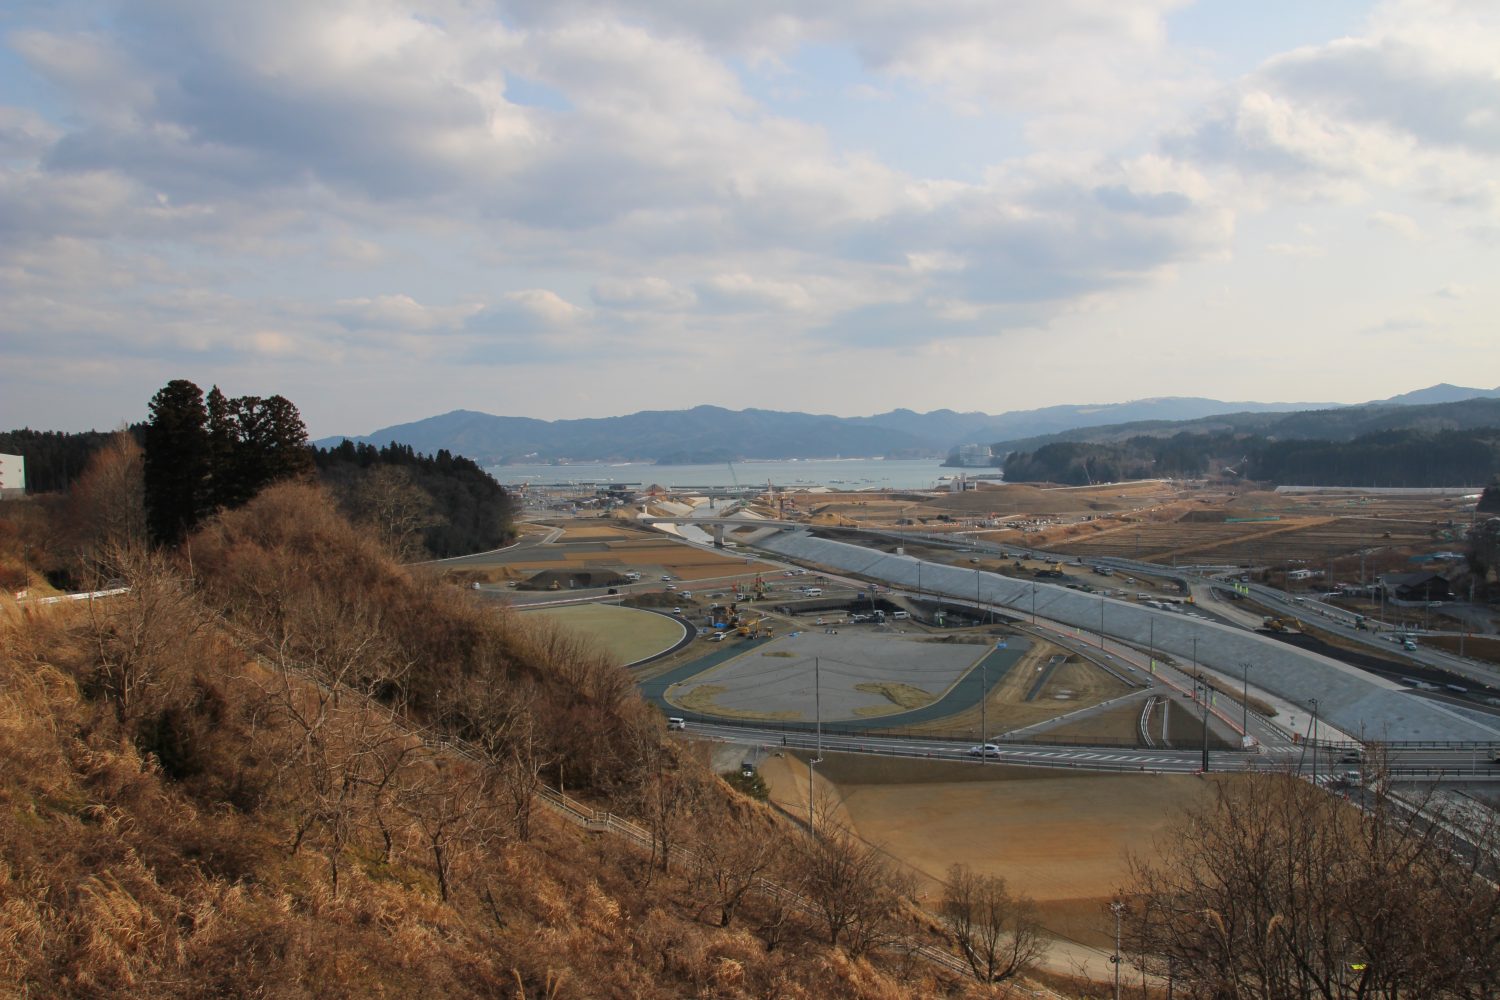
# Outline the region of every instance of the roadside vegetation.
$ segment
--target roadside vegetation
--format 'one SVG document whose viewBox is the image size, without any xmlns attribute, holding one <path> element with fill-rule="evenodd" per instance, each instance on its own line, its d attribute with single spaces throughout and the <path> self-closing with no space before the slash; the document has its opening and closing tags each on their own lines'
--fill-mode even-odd
<svg viewBox="0 0 1500 1000">
<path fill-rule="evenodd" d="M 1489 998 L 1500 992 L 1500 894 L 1493 880 L 1497 842 L 1492 820 L 1477 820 L 1485 811 L 1427 797 L 1422 811 L 1392 796 L 1378 760 L 1367 760 L 1361 779 L 1345 783 L 1349 798 L 1333 795 L 1289 773 L 1217 785 L 1214 801 L 1184 817 L 1162 846 L 1159 861 L 1135 861 L 1132 883 L 1123 896 L 1125 937 L 1133 962 L 1181 997 L 1382 998 Z M 1452 824 L 1439 820 L 1445 808 L 1472 830 L 1460 837 Z"/>
</svg>

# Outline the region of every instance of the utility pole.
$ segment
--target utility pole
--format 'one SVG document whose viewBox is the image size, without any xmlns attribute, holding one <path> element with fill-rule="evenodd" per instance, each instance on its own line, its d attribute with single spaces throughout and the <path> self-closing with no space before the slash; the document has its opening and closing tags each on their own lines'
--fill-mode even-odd
<svg viewBox="0 0 1500 1000">
<path fill-rule="evenodd" d="M 1031 583 L 1031 624 L 1036 625 L 1036 585 L 1033 579 Z"/>
<path fill-rule="evenodd" d="M 1101 596 L 1099 604 L 1100 615 L 1099 636 L 1099 644 L 1102 651 L 1105 646 L 1104 616 L 1105 614 L 1105 599 Z"/>
</svg>

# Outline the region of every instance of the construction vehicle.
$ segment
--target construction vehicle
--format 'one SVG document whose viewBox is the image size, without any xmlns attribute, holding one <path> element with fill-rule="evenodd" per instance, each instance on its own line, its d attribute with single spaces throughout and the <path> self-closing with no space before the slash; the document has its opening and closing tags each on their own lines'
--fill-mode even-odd
<svg viewBox="0 0 1500 1000">
<path fill-rule="evenodd" d="M 749 637 L 761 623 L 762 619 L 756 619 L 743 622 L 737 627 L 737 634 L 743 637 Z"/>
<path fill-rule="evenodd" d="M 1290 630 L 1288 624 L 1280 618 L 1276 617 L 1266 617 L 1263 621 L 1263 627 L 1268 630 L 1275 632 L 1286 632 Z"/>
</svg>

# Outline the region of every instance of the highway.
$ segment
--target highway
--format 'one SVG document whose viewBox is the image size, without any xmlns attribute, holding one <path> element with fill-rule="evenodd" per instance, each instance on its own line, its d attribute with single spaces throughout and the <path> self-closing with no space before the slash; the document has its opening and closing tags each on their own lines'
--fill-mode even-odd
<svg viewBox="0 0 1500 1000">
<path fill-rule="evenodd" d="M 972 742 L 902 736 L 818 734 L 814 727 L 788 727 L 690 721 L 688 733 L 750 748 L 766 754 L 789 750 L 854 753 L 903 758 L 957 761 L 981 767 L 988 763 L 1109 772 L 1198 773 L 1202 766 L 1202 751 L 996 742 L 999 752 L 982 759 L 969 753 Z M 1321 783 L 1335 782 L 1359 764 L 1340 760 L 1343 750 L 1323 746 L 1318 752 L 1295 749 L 1257 753 L 1209 751 L 1210 772 L 1296 770 L 1311 777 L 1315 769 Z M 1387 771 L 1394 778 L 1423 779 L 1445 777 L 1500 782 L 1500 768 L 1488 762 L 1488 750 L 1476 749 L 1401 749 L 1390 754 Z"/>
</svg>

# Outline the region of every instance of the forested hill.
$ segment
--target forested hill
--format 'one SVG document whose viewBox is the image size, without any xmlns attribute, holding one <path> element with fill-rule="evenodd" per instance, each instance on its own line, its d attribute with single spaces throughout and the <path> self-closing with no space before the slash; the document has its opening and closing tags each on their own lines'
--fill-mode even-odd
<svg viewBox="0 0 1500 1000">
<path fill-rule="evenodd" d="M 1116 442 L 1055 442 L 1031 451 L 1010 453 L 1005 460 L 1005 478 L 1011 482 L 1046 481 L 1073 485 L 1153 477 L 1194 478 L 1219 472 L 1267 483 L 1340 486 L 1425 487 L 1477 486 L 1488 483 L 1500 475 L 1500 427 L 1460 430 L 1413 430 L 1382 431 L 1348 440 L 1302 439 L 1274 440 L 1266 437 L 1222 431 L 1208 434 L 1182 432 L 1169 437 L 1140 435 Z"/>
<path fill-rule="evenodd" d="M 1035 451 L 1049 444 L 1068 442 L 1111 443 L 1142 436 L 1169 438 L 1183 433 L 1210 436 L 1224 432 L 1278 439 L 1345 441 L 1383 431 L 1413 430 L 1430 432 L 1500 427 L 1500 397 L 1484 397 L 1420 405 L 1382 403 L 1282 413 L 1240 412 L 1180 421 L 1140 421 L 1076 429 L 1049 435 L 993 441 L 992 449 L 996 455 Z"/>
<path fill-rule="evenodd" d="M 24 428 L 0 433 L 0 454 L 21 455 L 25 460 L 28 492 L 47 493 L 65 491 L 82 474 L 92 457 L 113 437 L 115 433 L 95 430 L 73 433 Z M 144 442 L 145 424 L 132 424 L 125 431 L 140 444 Z"/>
<path fill-rule="evenodd" d="M 74 487 L 109 444 L 124 435 L 141 453 L 143 468 L 142 500 L 155 540 L 171 544 L 213 512 L 238 508 L 270 483 L 307 477 L 314 469 L 351 519 L 374 532 L 391 550 L 406 559 L 441 558 L 496 548 L 510 536 L 517 505 L 509 493 L 469 458 L 441 449 L 431 456 L 394 442 L 383 447 L 349 442 L 327 450 L 310 446 L 297 408 L 282 396 L 228 398 L 215 386 L 206 395 L 191 381 L 173 380 L 150 400 L 151 420 L 117 433 L 22 430 L 0 433 L 0 453 L 22 455 L 26 464 L 27 492 L 57 499 Z"/>
<path fill-rule="evenodd" d="M 346 512 L 360 523 L 374 526 L 392 550 L 409 559 L 427 553 L 440 558 L 492 549 L 504 543 L 511 531 L 517 507 L 512 496 L 472 460 L 440 450 L 433 456 L 421 455 L 409 446 L 392 443 L 382 448 L 345 441 L 335 449 L 315 448 L 313 455 L 321 479 L 333 488 Z"/>
</svg>

